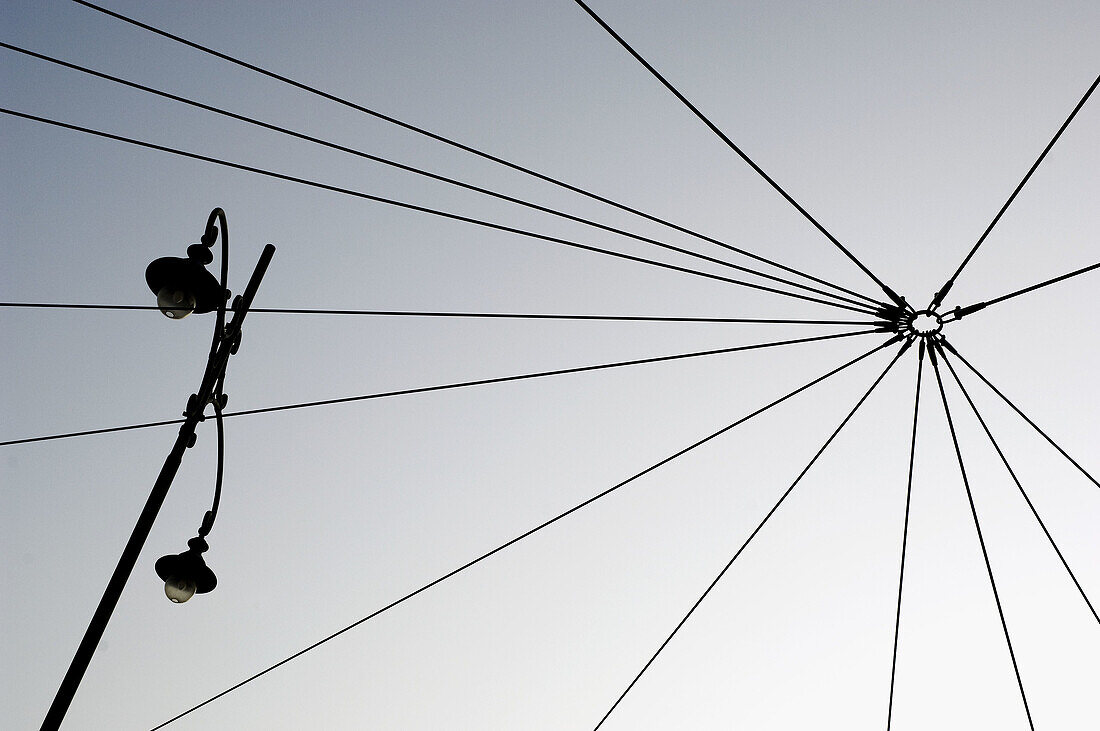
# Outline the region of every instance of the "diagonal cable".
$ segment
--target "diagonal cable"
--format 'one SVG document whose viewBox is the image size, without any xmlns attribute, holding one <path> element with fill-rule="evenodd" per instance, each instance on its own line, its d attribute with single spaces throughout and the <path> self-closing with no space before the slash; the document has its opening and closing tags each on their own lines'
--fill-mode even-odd
<svg viewBox="0 0 1100 731">
<path fill-rule="evenodd" d="M 368 108 L 340 97 L 244 61 L 84 0 L 72 0 L 83 6 L 241 67 L 301 90 L 466 152 L 551 184 L 716 245 L 787 272 L 866 300 L 871 304 L 879 304 L 871 298 L 854 291 L 826 281 L 758 255 L 615 201 L 448 138 Z"/>
<path fill-rule="evenodd" d="M 791 345 L 876 333 L 882 331 L 875 329 L 788 340 L 753 344 L 720 349 L 569 368 L 398 390 L 267 407 L 224 413 L 225 418 L 300 409 L 462 388 L 623 367 Z M 1 441 L 0 447 L 21 444 L 179 424 L 184 423 L 184 418 L 139 424 Z"/>
<path fill-rule="evenodd" d="M 821 455 L 883 379 L 912 343 L 910 339 L 905 341 L 894 357 L 814 456 L 790 486 L 782 495 L 732 557 L 692 606 L 637 674 L 596 725 L 594 731 L 598 730 L 606 721 L 674 637 L 718 583 L 749 544 L 774 514 Z M 899 340 L 902 336 L 897 336 L 892 342 Z"/>
<path fill-rule="evenodd" d="M 604 255 L 657 267 L 789 297 L 867 314 L 878 314 L 873 311 L 833 301 L 820 299 L 757 284 L 622 253 L 449 212 L 417 205 L 307 179 L 182 150 L 4 108 L 0 108 L 0 113 L 162 152 L 341 194 L 488 228 Z"/>
<path fill-rule="evenodd" d="M 532 535 L 644 476 L 685 454 L 711 441 L 783 402 L 899 341 L 901 336 L 895 337 L 773 401 L 734 422 L 680 450 L 621 482 L 586 500 L 411 592 L 276 663 L 154 727 L 150 731 L 156 731 L 230 693 L 376 617 Z"/>
<path fill-rule="evenodd" d="M 879 286 L 888 297 L 899 307 L 903 308 L 907 307 L 905 301 L 875 275 L 829 232 L 804 208 L 711 121 L 586 4 L 581 0 L 574 0 L 584 10 L 627 51 L 730 148 L 805 218 Z"/>
<path fill-rule="evenodd" d="M 989 306 L 1039 289 L 1095 270 L 1100 268 L 1100 262 L 1070 272 L 1006 294 L 984 302 L 980 302 L 964 307 L 957 307 L 945 316 L 943 322 L 949 322 L 960 319 L 965 316 L 984 309 Z"/>
<path fill-rule="evenodd" d="M 1100 80 L 1100 75 L 1092 83 L 1081 99 L 1044 149 L 1020 182 L 1011 194 L 954 273 L 935 295 L 927 309 L 934 310 L 939 306 L 959 275 L 966 266 L 1019 193 L 1028 181 L 1096 88 Z"/>
<path fill-rule="evenodd" d="M 1100 617 L 1052 536 L 1022 484 L 999 445 L 970 395 L 965 388 L 954 367 L 944 353 L 941 352 L 943 359 L 963 395 L 967 401 L 1009 474 L 1058 557 L 1096 621 L 1100 624 Z"/>
<path fill-rule="evenodd" d="M 396 316 L 407 317 L 563 320 L 599 321 L 725 323 L 750 324 L 791 324 L 868 326 L 885 327 L 892 324 L 882 321 L 822 320 L 790 319 L 645 316 L 572 314 L 525 313 L 446 312 L 308 308 L 250 308 L 249 313 L 361 316 Z M 0 308 L 106 310 L 136 311 L 141 310 L 161 310 L 158 305 L 125 305 L 29 302 L 0 302 Z"/>
<path fill-rule="evenodd" d="M 947 419 L 949 429 L 957 459 L 984 561 L 1013 668 L 1030 728 L 1034 731 L 1034 725 L 1010 635 L 981 528 L 961 451 L 938 364 L 936 352 L 936 340 L 929 353 Z"/>
<path fill-rule="evenodd" d="M 911 503 L 919 409 L 919 403 L 926 346 L 926 341 L 922 338 L 920 342 L 914 404 L 910 460 L 909 464 L 899 573 L 895 625 L 888 706 L 887 731 L 891 729 L 899 640 L 903 588 Z"/>
<path fill-rule="evenodd" d="M 1100 483 L 1076 460 L 1071 456 L 1060 446 L 1042 429 L 1016 406 L 1011 400 L 994 385 L 948 342 L 945 340 L 940 344 L 949 351 L 965 365 L 988 387 L 996 394 L 1053 447 L 1097 487 L 1100 488 Z"/>
<path fill-rule="evenodd" d="M 776 282 L 864 307 L 867 303 L 759 271 L 628 231 L 527 201 L 502 193 L 398 162 L 293 130 L 157 89 L 0 41 L 0 47 L 148 93 L 222 116 L 401 170 L 541 212 L 629 238 Z"/>
</svg>

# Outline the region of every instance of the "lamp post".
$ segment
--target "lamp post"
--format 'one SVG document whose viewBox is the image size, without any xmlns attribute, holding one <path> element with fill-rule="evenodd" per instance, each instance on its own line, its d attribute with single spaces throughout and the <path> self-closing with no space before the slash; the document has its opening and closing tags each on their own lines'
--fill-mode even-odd
<svg viewBox="0 0 1100 731">
<path fill-rule="evenodd" d="M 195 593 L 206 593 L 214 588 L 217 580 L 200 555 L 208 548 L 205 538 L 216 516 L 220 495 L 223 449 L 221 413 L 227 399 L 221 392 L 229 358 L 239 348 L 242 324 L 275 250 L 271 243 L 265 246 L 243 294 L 235 299 L 231 308 L 233 320 L 225 325 L 226 302 L 230 295 L 226 285 L 228 270 L 228 234 L 224 211 L 216 207 L 210 214 L 201 242 L 188 247 L 187 258 L 164 257 L 151 263 L 146 272 L 147 283 L 156 295 L 161 311 L 171 319 L 180 319 L 192 313 L 217 312 L 209 359 L 199 389 L 189 397 L 179 433 L 157 479 L 41 727 L 43 731 L 53 731 L 59 728 L 147 538 L 186 450 L 194 445 L 197 424 L 206 418 L 204 413 L 208 404 L 213 406 L 218 427 L 218 466 L 214 502 L 204 518 L 198 536 L 188 542 L 189 549 L 181 554 L 162 557 L 156 564 L 157 573 L 166 581 L 165 591 L 171 601 L 184 602 Z M 219 230 L 216 224 L 220 224 L 221 252 L 221 275 L 220 282 L 204 267 L 213 260 L 211 249 L 219 237 Z"/>
</svg>

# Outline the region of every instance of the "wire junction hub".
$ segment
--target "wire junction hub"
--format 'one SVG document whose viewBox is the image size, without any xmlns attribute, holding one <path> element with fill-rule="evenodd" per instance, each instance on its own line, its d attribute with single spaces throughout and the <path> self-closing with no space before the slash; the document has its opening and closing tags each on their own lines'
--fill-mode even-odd
<svg viewBox="0 0 1100 731">
<path fill-rule="evenodd" d="M 909 313 L 899 321 L 899 331 L 911 336 L 927 338 L 937 335 L 943 328 L 944 320 L 937 312 L 930 310 L 923 310 Z"/>
</svg>

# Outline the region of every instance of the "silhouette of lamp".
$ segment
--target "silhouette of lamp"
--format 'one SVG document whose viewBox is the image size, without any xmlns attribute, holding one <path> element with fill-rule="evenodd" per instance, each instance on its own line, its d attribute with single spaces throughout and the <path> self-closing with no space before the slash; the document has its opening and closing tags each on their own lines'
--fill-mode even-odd
<svg viewBox="0 0 1100 731">
<path fill-rule="evenodd" d="M 210 214 L 200 242 L 187 246 L 187 257 L 160 257 L 148 265 L 145 276 L 150 289 L 156 294 L 158 307 L 165 316 L 175 320 L 181 319 L 192 313 L 217 312 L 210 358 L 213 365 L 219 347 L 226 338 L 225 325 L 226 300 L 231 296 L 226 286 L 229 251 L 227 223 L 223 209 L 215 208 Z M 165 583 L 165 594 L 173 603 L 184 603 L 197 593 L 201 594 L 211 592 L 217 584 L 216 574 L 206 565 L 202 556 L 209 548 L 205 538 L 212 528 L 220 502 L 224 456 L 224 437 L 222 413 L 228 397 L 222 393 L 224 362 L 219 368 L 208 401 L 214 408 L 217 430 L 217 469 L 213 505 L 205 515 L 197 536 L 188 541 L 188 550 L 178 554 L 170 554 L 159 558 L 154 567 L 157 574 Z M 212 247 L 221 238 L 221 281 L 205 268 L 213 261 Z M 186 412 L 202 411 L 205 406 L 193 395 Z M 237 343 L 229 342 L 229 353 L 235 352 Z"/>
<path fill-rule="evenodd" d="M 187 250 L 188 257 L 161 257 L 148 265 L 145 275 L 148 286 L 157 297 L 157 304 L 163 314 L 172 319 L 181 319 L 192 313 L 205 313 L 217 310 L 225 301 L 225 289 L 205 266 L 213 260 L 213 255 L 205 244 L 191 244 Z"/>
<path fill-rule="evenodd" d="M 271 243 L 265 246 L 244 291 L 227 309 L 230 292 L 227 288 L 229 245 L 225 212 L 219 207 L 210 212 L 201 242 L 188 246 L 186 258 L 161 257 L 146 268 L 146 282 L 156 296 L 159 309 L 170 319 L 181 319 L 192 313 L 216 312 L 210 353 L 199 389 L 188 398 L 182 425 L 149 495 L 42 724 L 43 731 L 55 731 L 60 727 L 152 528 L 186 451 L 195 445 L 197 424 L 206 419 L 205 408 L 212 405 L 217 427 L 217 467 L 213 503 L 203 520 L 197 536 L 189 540 L 186 552 L 160 557 L 154 569 L 165 583 L 165 594 L 175 603 L 184 603 L 197 593 L 208 593 L 214 589 L 218 580 L 201 555 L 209 549 L 206 538 L 212 528 L 220 502 L 224 454 L 222 412 L 228 400 L 222 389 L 230 356 L 236 353 L 241 341 L 241 327 L 276 249 Z M 220 240 L 220 279 L 205 268 L 213 261 L 212 247 Z M 232 321 L 226 324 L 226 310 L 232 312 Z"/>
<path fill-rule="evenodd" d="M 155 564 L 155 571 L 165 582 L 165 594 L 173 603 L 184 603 L 196 593 L 208 593 L 216 587 L 217 581 L 215 574 L 206 564 L 201 554 L 209 548 L 203 537 L 199 536 L 188 540 L 188 550 L 178 554 L 172 554 L 161 557 Z"/>
</svg>

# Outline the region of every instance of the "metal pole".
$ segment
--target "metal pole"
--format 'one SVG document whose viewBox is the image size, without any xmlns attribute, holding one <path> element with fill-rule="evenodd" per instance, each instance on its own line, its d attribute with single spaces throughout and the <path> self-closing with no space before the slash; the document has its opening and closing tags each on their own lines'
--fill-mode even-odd
<svg viewBox="0 0 1100 731">
<path fill-rule="evenodd" d="M 179 467 L 185 450 L 194 444 L 195 431 L 219 377 L 224 373 L 239 333 L 242 322 L 275 250 L 269 243 L 264 249 L 235 312 L 234 318 L 209 362 L 199 390 L 189 401 L 185 421 L 164 464 L 85 633 L 41 727 L 42 731 L 57 731 L 72 701 L 127 581 L 134 567 Z"/>
</svg>

